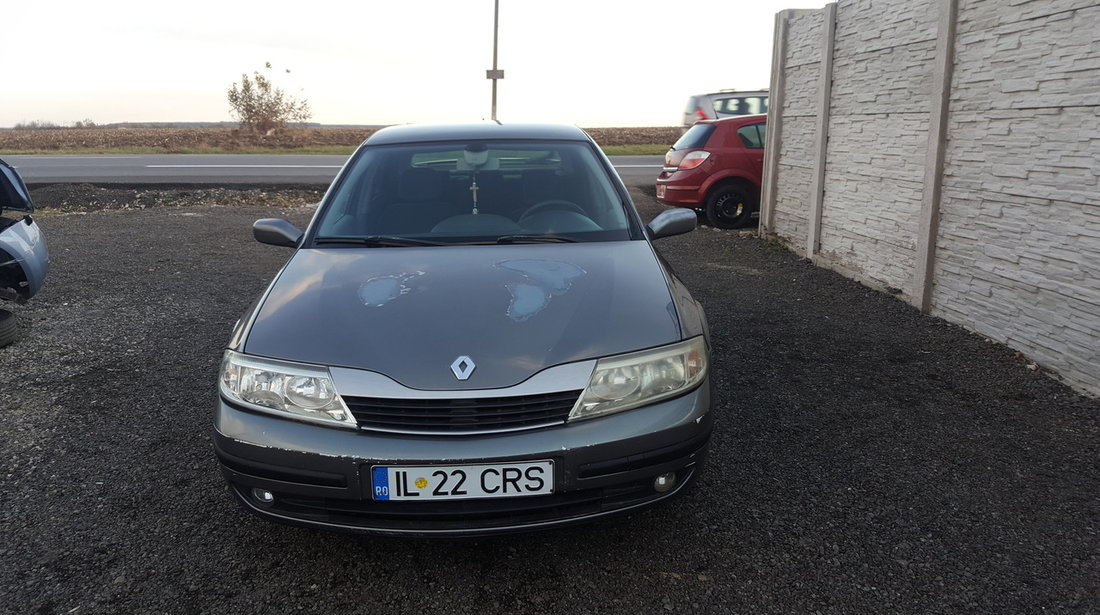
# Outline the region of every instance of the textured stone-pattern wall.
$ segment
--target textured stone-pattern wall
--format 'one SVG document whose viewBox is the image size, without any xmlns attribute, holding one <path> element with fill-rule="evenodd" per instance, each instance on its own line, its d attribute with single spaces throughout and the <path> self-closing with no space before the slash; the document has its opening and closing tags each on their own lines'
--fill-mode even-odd
<svg viewBox="0 0 1100 615">
<path fill-rule="evenodd" d="M 932 312 L 1013 347 L 1085 389 L 1100 393 L 1100 42 L 1100 2 L 1080 0 L 960 0 L 945 163 Z"/>
<path fill-rule="evenodd" d="M 812 177 L 815 124 L 817 113 L 816 101 L 822 56 L 822 32 L 824 21 L 822 12 L 795 12 L 789 21 L 788 42 L 786 57 L 786 86 L 784 91 L 783 120 L 775 197 L 774 227 L 777 233 L 800 243 L 804 242 L 808 232 L 809 191 Z"/>
<path fill-rule="evenodd" d="M 955 34 L 949 43 L 952 77 L 948 89 L 945 143 L 930 141 L 932 110 L 938 106 L 937 44 L 943 0 L 838 0 L 830 100 L 816 101 L 808 68 L 820 59 L 790 62 L 794 49 L 820 47 L 820 29 L 790 28 L 787 75 L 792 103 L 783 109 L 779 167 L 785 169 L 776 192 L 786 192 L 784 223 L 770 229 L 793 244 L 803 245 L 811 221 L 793 200 L 806 192 L 814 166 L 812 140 L 817 113 L 829 112 L 819 252 L 814 260 L 878 288 L 889 288 L 917 306 L 930 291 L 930 312 L 1015 348 L 1081 389 L 1100 395 L 1100 0 L 959 0 Z M 924 264 L 916 261 L 923 241 L 934 256 L 931 288 L 918 287 Z M 930 146 L 943 153 L 942 192 L 933 204 L 935 169 L 928 170 Z M 921 237 L 923 216 L 939 225 L 933 237 Z"/>
<path fill-rule="evenodd" d="M 838 3 L 834 59 L 819 262 L 833 266 L 874 286 L 896 289 L 907 296 L 912 290 L 923 185 L 938 14 L 934 2 L 907 0 L 862 0 Z"/>
</svg>

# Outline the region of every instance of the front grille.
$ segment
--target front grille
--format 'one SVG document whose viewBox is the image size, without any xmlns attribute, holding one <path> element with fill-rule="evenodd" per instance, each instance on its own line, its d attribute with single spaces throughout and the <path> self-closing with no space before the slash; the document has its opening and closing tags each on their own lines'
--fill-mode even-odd
<svg viewBox="0 0 1100 615">
<path fill-rule="evenodd" d="M 512 431 L 563 423 L 579 397 L 580 390 L 545 394 L 521 396 L 454 399 L 396 399 L 357 397 L 344 397 L 344 401 L 358 422 L 360 428 L 408 433 L 452 433 L 457 434 L 479 432 Z"/>
</svg>

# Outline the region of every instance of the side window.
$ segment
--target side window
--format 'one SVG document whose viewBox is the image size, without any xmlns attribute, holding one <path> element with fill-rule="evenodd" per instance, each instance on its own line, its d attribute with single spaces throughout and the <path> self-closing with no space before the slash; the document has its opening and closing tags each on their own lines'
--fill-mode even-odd
<svg viewBox="0 0 1100 615">
<path fill-rule="evenodd" d="M 744 126 L 738 129 L 738 135 L 746 148 L 755 149 L 764 149 L 766 124 L 762 123 L 760 124 L 753 124 Z"/>
<path fill-rule="evenodd" d="M 762 97 L 754 96 L 752 97 L 746 97 L 742 99 L 742 113 L 747 114 L 758 114 L 767 112 L 767 97 Z"/>
<path fill-rule="evenodd" d="M 768 104 L 768 100 L 767 96 L 735 96 L 733 97 L 715 99 L 713 105 L 716 112 L 723 115 L 741 115 L 760 114 L 767 113 Z"/>
<path fill-rule="evenodd" d="M 747 113 L 746 111 L 742 109 L 742 98 L 733 98 L 719 99 L 714 101 L 714 107 L 717 112 L 727 115 L 743 115 Z"/>
</svg>

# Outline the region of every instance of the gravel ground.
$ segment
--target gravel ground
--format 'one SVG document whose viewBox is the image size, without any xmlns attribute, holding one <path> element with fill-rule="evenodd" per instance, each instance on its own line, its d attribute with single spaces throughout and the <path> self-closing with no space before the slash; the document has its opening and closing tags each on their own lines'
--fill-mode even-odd
<svg viewBox="0 0 1100 615">
<path fill-rule="evenodd" d="M 284 216 L 303 224 L 310 214 L 302 195 L 275 192 L 252 195 L 205 193 L 201 203 L 175 208 L 171 199 L 132 206 L 134 191 L 104 196 L 116 209 L 39 215 L 51 249 L 52 269 L 44 292 L 18 311 L 24 338 L 0 353 L 0 612 L 25 613 L 702 613 L 1100 613 L 1100 404 L 1029 368 L 1026 358 L 808 263 L 773 243 L 709 228 L 660 242 L 660 248 L 707 308 L 714 335 L 719 420 L 709 466 L 696 492 L 669 505 L 624 519 L 556 532 L 493 540 L 438 542 L 363 539 L 268 524 L 239 511 L 221 483 L 210 442 L 215 372 L 231 326 L 289 253 L 253 242 L 248 225 L 257 217 Z M 660 207 L 636 186 L 635 199 L 648 219 Z"/>
</svg>

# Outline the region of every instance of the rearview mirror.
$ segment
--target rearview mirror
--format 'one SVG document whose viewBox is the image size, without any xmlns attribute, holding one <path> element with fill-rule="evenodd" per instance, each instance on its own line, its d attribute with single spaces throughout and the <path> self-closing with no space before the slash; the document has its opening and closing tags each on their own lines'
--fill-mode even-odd
<svg viewBox="0 0 1100 615">
<path fill-rule="evenodd" d="M 283 247 L 297 247 L 303 235 L 302 231 L 285 219 L 258 219 L 253 225 L 253 234 L 255 239 L 261 243 Z"/>
<path fill-rule="evenodd" d="M 695 229 L 697 225 L 697 215 L 692 209 L 678 208 L 664 211 L 654 218 L 646 227 L 650 239 L 657 239 L 686 233 Z"/>
</svg>

